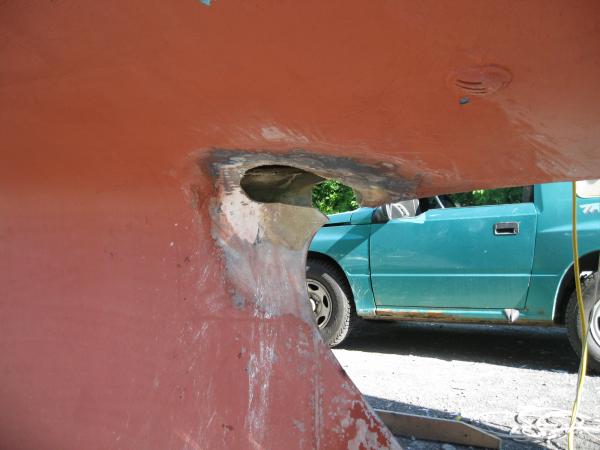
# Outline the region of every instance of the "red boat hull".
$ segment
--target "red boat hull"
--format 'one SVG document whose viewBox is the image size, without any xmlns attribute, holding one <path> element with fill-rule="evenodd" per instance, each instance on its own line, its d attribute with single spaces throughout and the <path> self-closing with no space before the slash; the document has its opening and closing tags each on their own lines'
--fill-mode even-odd
<svg viewBox="0 0 600 450">
<path fill-rule="evenodd" d="M 599 2 L 355 2 L 251 2 L 178 0 L 169 2 L 132 0 L 99 2 L 37 1 L 4 2 L 0 6 L 0 134 L 2 138 L 0 173 L 0 443 L 3 448 L 193 448 L 396 448 L 394 442 L 319 337 L 304 297 L 303 260 L 307 241 L 323 219 L 315 212 L 298 206 L 306 197 L 277 198 L 275 203 L 256 203 L 238 186 L 247 170 L 257 166 L 287 165 L 318 176 L 340 178 L 361 190 L 365 203 L 376 203 L 392 196 L 410 196 L 548 181 L 599 177 L 600 137 L 600 6 Z"/>
</svg>

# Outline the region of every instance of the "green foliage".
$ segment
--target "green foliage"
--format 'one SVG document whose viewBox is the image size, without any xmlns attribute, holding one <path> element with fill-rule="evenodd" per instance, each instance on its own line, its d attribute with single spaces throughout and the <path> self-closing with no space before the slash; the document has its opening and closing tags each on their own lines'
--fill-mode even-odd
<svg viewBox="0 0 600 450">
<path fill-rule="evenodd" d="M 457 206 L 469 206 L 492 205 L 501 204 L 518 203 L 522 201 L 523 189 L 522 187 L 515 187 L 511 188 L 506 188 L 483 190 L 477 190 L 469 192 L 454 194 L 449 195 L 449 196 Z"/>
<path fill-rule="evenodd" d="M 313 206 L 317 208 L 325 214 L 329 214 L 343 212 L 353 210 L 359 207 L 354 191 L 349 187 L 336 180 L 327 180 L 315 186 L 312 193 L 312 200 Z"/>
</svg>

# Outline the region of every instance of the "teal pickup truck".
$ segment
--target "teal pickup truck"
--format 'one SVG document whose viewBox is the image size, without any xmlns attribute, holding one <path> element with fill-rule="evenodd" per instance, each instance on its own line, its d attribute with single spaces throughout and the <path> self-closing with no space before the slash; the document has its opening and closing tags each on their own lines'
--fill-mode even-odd
<svg viewBox="0 0 600 450">
<path fill-rule="evenodd" d="M 331 215 L 328 222 L 318 231 L 309 247 L 306 278 L 310 304 L 324 339 L 332 346 L 342 343 L 360 319 L 412 320 L 540 325 L 566 325 L 573 348 L 579 349 L 578 307 L 575 299 L 571 237 L 571 183 L 552 183 L 524 187 L 521 203 L 482 206 L 458 207 L 446 196 L 418 199 Z M 600 303 L 594 291 L 599 263 L 600 239 L 600 179 L 577 183 L 577 204 L 580 259 L 587 316 L 591 321 L 589 348 L 593 367 L 600 368 Z"/>
</svg>

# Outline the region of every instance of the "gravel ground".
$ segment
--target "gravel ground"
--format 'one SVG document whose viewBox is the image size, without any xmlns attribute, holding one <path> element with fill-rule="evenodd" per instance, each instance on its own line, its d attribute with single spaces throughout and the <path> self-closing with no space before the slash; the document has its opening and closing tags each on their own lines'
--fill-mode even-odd
<svg viewBox="0 0 600 450">
<path fill-rule="evenodd" d="M 504 433 L 517 424 L 515 419 L 516 413 L 531 411 L 536 418 L 553 409 L 570 410 L 575 392 L 578 362 L 570 347 L 564 329 L 555 328 L 412 323 L 385 323 L 371 322 L 348 343 L 334 350 L 335 355 L 353 381 L 375 408 L 446 418 L 456 418 Z M 600 376 L 587 376 L 580 414 L 600 420 Z M 523 443 L 505 440 L 504 449 L 519 449 L 566 448 L 566 438 L 551 441 Z M 457 445 L 451 446 L 399 437 L 406 449 L 441 449 L 448 450 L 466 448 Z M 600 434 L 597 441 L 582 435 L 576 439 L 577 449 L 600 449 Z"/>
</svg>

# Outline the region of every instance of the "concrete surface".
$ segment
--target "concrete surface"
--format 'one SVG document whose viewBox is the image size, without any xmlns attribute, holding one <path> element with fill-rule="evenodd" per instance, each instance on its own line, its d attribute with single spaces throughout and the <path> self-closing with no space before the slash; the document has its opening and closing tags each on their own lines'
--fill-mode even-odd
<svg viewBox="0 0 600 450">
<path fill-rule="evenodd" d="M 465 421 L 504 432 L 516 425 L 515 418 L 517 413 L 533 409 L 532 413 L 538 416 L 553 409 L 570 410 L 575 390 L 578 361 L 572 352 L 563 328 L 519 327 L 444 324 L 386 323 L 370 322 L 360 333 L 342 348 L 334 349 L 334 353 L 351 378 L 375 408 L 446 418 L 460 417 Z M 588 376 L 580 412 L 596 419 L 600 418 L 600 376 Z M 566 439 L 560 439 L 555 441 L 526 443 L 505 441 L 505 449 L 566 448 Z M 452 450 L 437 443 L 399 438 L 406 448 Z M 600 449 L 600 441 L 579 437 L 576 448 L 585 449 Z"/>
</svg>

